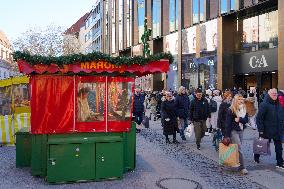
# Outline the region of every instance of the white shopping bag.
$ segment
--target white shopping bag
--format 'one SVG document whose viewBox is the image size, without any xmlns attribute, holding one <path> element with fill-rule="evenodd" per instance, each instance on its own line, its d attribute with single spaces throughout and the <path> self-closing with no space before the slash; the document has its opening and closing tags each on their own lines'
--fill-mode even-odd
<svg viewBox="0 0 284 189">
<path fill-rule="evenodd" d="M 193 136 L 194 136 L 194 126 L 192 122 L 185 130 L 185 135 L 189 137 L 189 138 Z"/>
</svg>

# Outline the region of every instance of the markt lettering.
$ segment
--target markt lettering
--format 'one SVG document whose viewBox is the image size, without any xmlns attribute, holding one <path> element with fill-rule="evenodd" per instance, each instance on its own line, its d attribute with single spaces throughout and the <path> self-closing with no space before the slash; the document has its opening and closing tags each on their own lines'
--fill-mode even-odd
<svg viewBox="0 0 284 189">
<path fill-rule="evenodd" d="M 113 64 L 108 63 L 108 62 L 99 61 L 97 62 L 82 62 L 80 66 L 82 70 L 83 69 L 108 69 L 121 68 L 121 66 L 117 66 Z"/>
</svg>

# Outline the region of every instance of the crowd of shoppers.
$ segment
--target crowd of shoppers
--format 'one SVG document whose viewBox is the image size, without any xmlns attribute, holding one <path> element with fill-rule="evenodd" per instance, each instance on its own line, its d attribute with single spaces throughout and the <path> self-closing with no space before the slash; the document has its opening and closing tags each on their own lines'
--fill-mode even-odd
<svg viewBox="0 0 284 189">
<path fill-rule="evenodd" d="M 201 141 L 203 137 L 211 133 L 221 132 L 224 140 L 238 145 L 238 149 L 240 165 L 240 171 L 243 175 L 249 173 L 245 165 L 242 145 L 243 137 L 246 127 L 250 127 L 259 132 L 259 137 L 273 140 L 275 146 L 276 160 L 277 162 L 276 167 L 284 170 L 282 154 L 282 143 L 284 139 L 284 96 L 283 91 L 277 91 L 277 89 L 264 90 L 260 95 L 254 90 L 247 92 L 240 88 L 235 88 L 222 91 L 215 89 L 208 89 L 204 91 L 200 88 L 187 90 L 183 85 L 176 91 L 168 91 L 164 90 L 160 92 L 145 93 L 141 93 L 140 89 L 135 89 L 134 104 L 134 111 L 135 119 L 138 125 L 138 132 L 140 131 L 143 113 L 145 112 L 145 107 L 150 109 L 150 119 L 160 120 L 163 128 L 163 132 L 167 144 L 173 143 L 178 144 L 176 136 L 178 132 L 183 140 L 187 140 L 184 133 L 189 124 L 193 123 L 197 150 L 201 150 Z M 260 154 L 254 154 L 254 162 L 260 163 Z M 169 135 L 173 135 L 173 140 L 169 140 Z"/>
</svg>

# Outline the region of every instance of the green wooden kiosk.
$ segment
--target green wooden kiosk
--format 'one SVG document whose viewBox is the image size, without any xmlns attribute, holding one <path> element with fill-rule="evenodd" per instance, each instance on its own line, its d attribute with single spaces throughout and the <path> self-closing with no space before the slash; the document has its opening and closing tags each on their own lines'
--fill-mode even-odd
<svg viewBox="0 0 284 189">
<path fill-rule="evenodd" d="M 16 51 L 14 58 L 17 62 L 21 72 L 30 76 L 31 109 L 31 130 L 21 130 L 17 133 L 16 154 L 16 163 L 17 167 L 31 166 L 31 174 L 45 178 L 50 183 L 59 183 L 89 181 L 98 181 L 108 179 L 121 179 L 126 171 L 135 170 L 136 158 L 136 139 L 135 124 L 132 120 L 133 95 L 135 83 L 135 77 L 160 72 L 167 72 L 172 58 L 170 54 L 160 54 L 147 57 L 113 57 L 100 53 L 92 53 L 85 55 L 77 54 L 59 57 L 44 57 Z"/>
</svg>

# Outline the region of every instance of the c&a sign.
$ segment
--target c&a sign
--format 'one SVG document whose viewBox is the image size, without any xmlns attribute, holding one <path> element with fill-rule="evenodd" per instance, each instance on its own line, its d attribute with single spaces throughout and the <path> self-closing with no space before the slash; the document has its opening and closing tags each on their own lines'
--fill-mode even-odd
<svg viewBox="0 0 284 189">
<path fill-rule="evenodd" d="M 253 56 L 250 58 L 249 63 L 250 67 L 254 69 L 258 67 L 259 68 L 263 67 L 267 67 L 268 65 L 266 59 L 264 55 L 260 56 L 262 57 Z"/>
<path fill-rule="evenodd" d="M 241 74 L 252 73 L 261 72 L 266 71 L 264 72 L 274 71 L 278 70 L 278 50 L 279 49 L 275 48 L 273 49 L 269 49 L 260 51 L 250 52 L 251 53 L 235 54 L 234 57 L 234 73 L 237 74 Z"/>
</svg>

